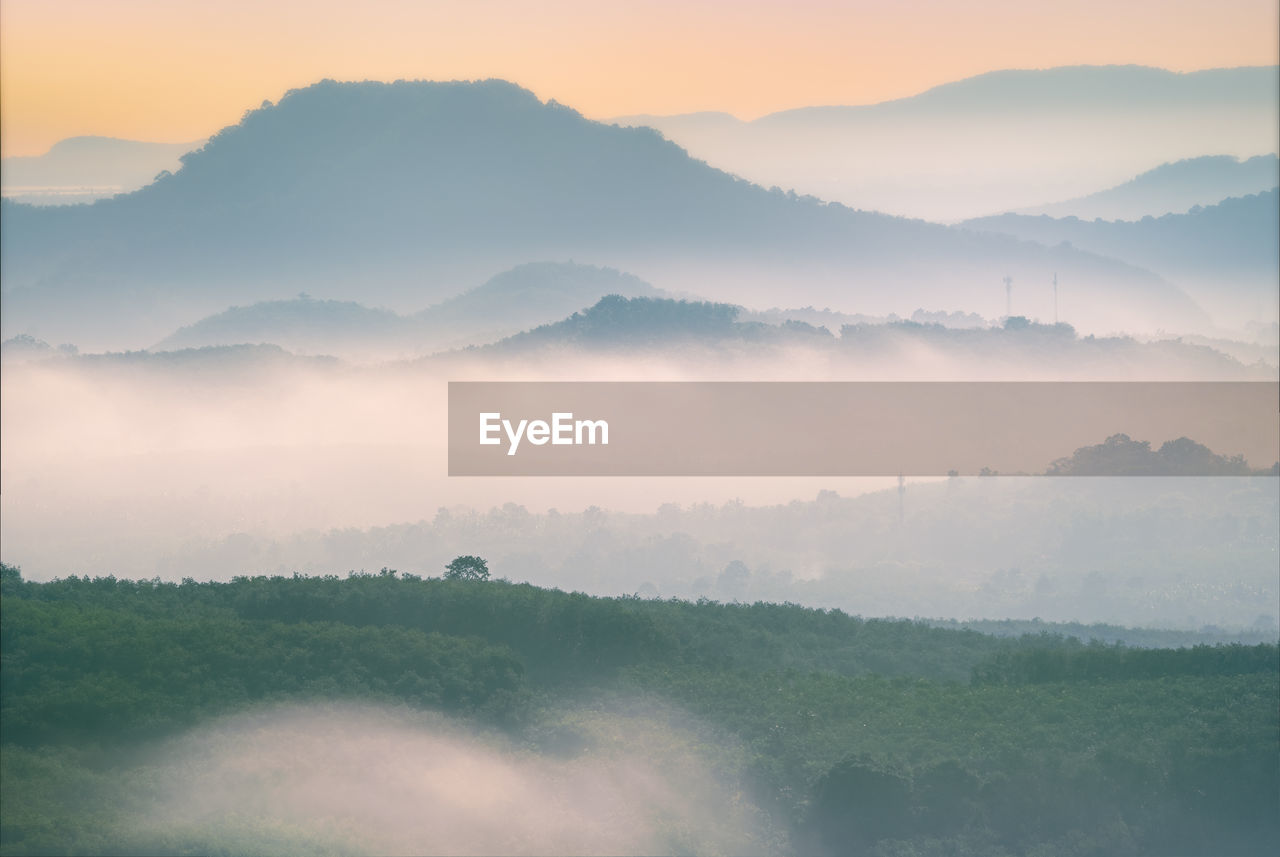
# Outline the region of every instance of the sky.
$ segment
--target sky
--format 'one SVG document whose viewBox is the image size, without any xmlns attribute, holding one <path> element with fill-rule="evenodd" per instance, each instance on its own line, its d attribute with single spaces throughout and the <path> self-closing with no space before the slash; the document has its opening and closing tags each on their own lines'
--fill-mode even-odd
<svg viewBox="0 0 1280 857">
<path fill-rule="evenodd" d="M 1277 63 L 1278 0 L 954 0 L 772 0 L 657 0 L 623 3 L 606 0 L 443 0 L 437 3 L 402 0 L 217 0 L 0 0 L 0 147 L 5 155 L 38 155 L 59 139 L 86 133 L 167 142 L 196 141 L 239 119 L 245 110 L 320 79 L 508 79 L 595 117 L 721 109 L 746 119 L 806 104 L 872 104 L 994 69 L 1129 63 L 1184 70 Z"/>
</svg>

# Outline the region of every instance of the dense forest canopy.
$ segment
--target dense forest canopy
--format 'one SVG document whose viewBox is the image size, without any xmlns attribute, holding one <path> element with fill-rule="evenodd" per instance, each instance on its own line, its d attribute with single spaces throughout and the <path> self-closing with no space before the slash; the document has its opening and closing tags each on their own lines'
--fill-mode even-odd
<svg viewBox="0 0 1280 857">
<path fill-rule="evenodd" d="M 124 799 L 144 800 L 152 776 L 143 748 L 223 715 L 286 702 L 304 704 L 356 700 L 434 711 L 500 734 L 534 755 L 605 752 L 584 725 L 580 705 L 608 706 L 628 697 L 662 700 L 706 725 L 699 740 L 736 757 L 751 796 L 781 836 L 769 850 L 839 854 L 1107 854 L 1259 854 L 1280 832 L 1276 812 L 1280 651 L 1275 644 L 1138 649 L 1046 633 L 1009 637 L 781 604 L 594 597 L 497 580 L 425 579 L 388 570 L 350 575 L 239 577 L 227 583 L 138 581 L 77 577 L 35 584 L 7 565 L 3 570 L 0 711 L 4 725 L 4 841 L 0 853 L 124 850 L 133 853 L 216 853 L 245 848 L 209 828 L 131 829 Z M 306 851 L 306 842 L 286 837 L 270 847 Z"/>
</svg>

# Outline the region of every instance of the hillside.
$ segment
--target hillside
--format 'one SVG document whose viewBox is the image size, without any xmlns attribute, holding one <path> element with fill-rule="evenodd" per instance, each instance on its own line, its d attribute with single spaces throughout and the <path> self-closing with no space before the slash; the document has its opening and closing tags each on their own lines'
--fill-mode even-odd
<svg viewBox="0 0 1280 857">
<path fill-rule="evenodd" d="M 664 298 L 626 298 L 614 294 L 567 318 L 510 336 L 489 345 L 436 354 L 420 362 L 424 366 L 444 366 L 456 372 L 500 367 L 563 373 L 565 360 L 635 356 L 662 361 L 683 372 L 703 370 L 742 380 L 760 376 L 776 380 L 1065 380 L 1275 380 L 1275 361 L 1246 362 L 1208 346 L 1159 336 L 1146 343 L 1127 336 L 1081 336 L 1071 324 L 1040 324 L 1017 315 L 998 326 L 946 326 L 947 314 L 919 314 L 927 321 L 861 321 L 829 312 L 783 311 L 752 313 L 732 304 Z M 1078 299 L 1073 294 L 1063 309 L 1076 312 Z"/>
<path fill-rule="evenodd" d="M 1215 205 L 1138 221 L 1085 221 L 1073 217 L 1061 218 L 1007 214 L 964 221 L 964 228 L 999 233 L 1048 245 L 1065 244 L 1120 259 L 1162 274 L 1191 290 L 1209 307 L 1225 299 L 1254 310 L 1246 316 L 1257 321 L 1275 317 L 1276 283 L 1280 276 L 1280 200 L 1276 188 L 1244 197 L 1227 199 Z"/>
<path fill-rule="evenodd" d="M 1275 67 L 1216 69 L 1183 73 L 1139 66 L 1081 66 L 1044 69 L 1006 69 L 944 84 L 912 96 L 876 104 L 819 106 L 782 111 L 747 122 L 720 114 L 623 117 L 616 121 L 655 128 L 708 163 L 767 186 L 776 185 L 854 206 L 946 222 L 1044 204 L 1046 200 L 1075 198 L 1116 185 L 1158 164 L 1219 152 L 1245 158 L 1275 151 L 1278 87 Z"/>
<path fill-rule="evenodd" d="M 657 287 L 746 304 L 777 305 L 784 288 L 789 299 L 866 312 L 911 311 L 922 304 L 994 315 L 1001 302 L 1000 276 L 1046 280 L 1058 270 L 1092 295 L 1087 323 L 1118 327 L 1141 323 L 1182 330 L 1204 325 L 1206 317 L 1183 293 L 1148 273 L 1099 257 L 849 209 L 755 186 L 704 164 L 650 130 L 603 125 L 507 83 L 324 83 L 288 93 L 278 104 L 261 107 L 184 158 L 182 169 L 132 194 L 82 207 L 36 208 L 8 204 L 4 212 L 5 329 L 89 347 L 141 347 L 185 324 L 233 304 L 290 297 L 302 290 L 321 299 L 377 304 L 402 312 L 457 294 L 456 286 L 533 259 L 572 259 L 630 270 Z"/>
<path fill-rule="evenodd" d="M 135 574 L 227 576 L 230 569 L 295 569 L 318 574 L 329 568 L 368 568 L 385 564 L 425 574 L 482 540 L 490 560 L 512 579 L 602 595 L 637 592 L 648 597 L 788 602 L 873 615 L 1032 619 L 1171 628 L 1275 629 L 1280 589 L 1273 564 L 1278 540 L 1272 524 L 1280 510 L 1280 481 L 1272 477 L 1177 478 L 956 478 L 934 482 L 910 482 L 901 498 L 895 487 L 849 497 L 827 490 L 810 499 L 778 505 L 667 503 L 655 513 L 635 514 L 592 508 L 582 512 L 539 512 L 511 502 L 485 510 L 444 506 L 429 518 L 359 530 L 343 529 L 287 535 L 241 533 L 177 552 L 164 563 L 136 566 Z M 50 576 L 58 564 L 32 565 Z"/>
<path fill-rule="evenodd" d="M 425 766 L 447 763 L 488 773 L 499 799 L 514 778 L 532 776 L 544 795 L 604 800 L 616 781 L 640 781 L 623 806 L 640 813 L 647 851 L 837 854 L 985 853 L 1245 855 L 1277 836 L 1274 708 L 1279 657 L 1275 644 L 1143 650 L 1042 635 L 1012 639 L 783 605 L 594 598 L 500 581 L 426 580 L 385 568 L 377 574 L 239 578 L 229 583 L 163 583 L 84 577 L 34 585 L 3 566 L 3 717 L 4 853 L 115 849 L 177 852 L 312 850 L 326 834 L 326 847 L 387 852 L 392 832 L 333 807 L 338 824 L 310 836 L 279 821 L 291 808 L 325 802 L 315 782 L 360 782 L 363 766 L 378 772 L 358 793 L 379 803 L 419 794 Z M 449 836 L 435 799 L 422 801 L 418 851 Z M 572 799 L 553 809 L 576 832 L 587 830 Z M 1193 755 L 1185 752 L 1189 729 L 1212 733 Z M 600 764 L 629 773 L 612 781 L 589 776 Z M 308 758 L 306 771 L 281 766 L 281 759 Z M 705 779 L 686 779 L 691 762 Z M 1192 726 L 1207 711 L 1213 725 Z"/>
<path fill-rule="evenodd" d="M 128 140 L 106 137 L 85 136 L 65 139 L 55 144 L 44 154 L 36 156 L 7 156 L 0 160 L 3 178 L 3 196 L 14 201 L 38 204 L 67 204 L 84 203 L 135 190 L 153 181 L 160 172 L 179 169 L 181 155 L 200 147 L 201 142 L 169 144 Z"/>
<path fill-rule="evenodd" d="M 832 339 L 829 331 L 796 321 L 785 321 L 780 324 L 737 321 L 741 308 L 729 304 L 656 298 L 628 298 L 611 294 L 584 311 L 563 320 L 512 336 L 479 351 L 483 354 L 507 355 L 568 347 L 587 350 L 644 349 L 666 351 L 683 346 L 716 349 L 729 343 L 752 342 L 763 344 L 787 341 L 824 342 Z"/>
<path fill-rule="evenodd" d="M 593 304 L 609 293 L 631 296 L 655 295 L 659 292 L 633 276 L 608 269 L 570 263 L 531 263 L 508 270 L 454 298 L 409 315 L 369 308 L 352 301 L 317 300 L 305 294 L 291 300 L 258 302 L 244 307 L 234 307 L 186 326 L 157 343 L 151 350 L 171 350 L 246 343 L 271 343 L 297 353 L 334 355 L 358 359 L 415 356 L 455 347 L 486 343 L 563 317 Z"/>
<path fill-rule="evenodd" d="M 438 341 L 453 346 L 490 341 L 563 318 L 593 305 L 609 294 L 629 298 L 662 296 L 663 292 L 634 276 L 608 268 L 574 264 L 529 263 L 499 274 L 480 286 L 421 311 L 414 316 L 415 324 Z"/>
<path fill-rule="evenodd" d="M 154 346 L 151 351 L 167 351 L 239 344 L 270 343 L 298 353 L 316 352 L 337 354 L 382 340 L 402 338 L 406 320 L 394 312 L 366 307 L 354 302 L 318 300 L 304 294 L 292 300 L 266 301 L 243 307 L 233 307 L 180 329 Z"/>
<path fill-rule="evenodd" d="M 1194 158 L 1163 164 L 1115 187 L 1075 199 L 1035 207 L 1015 212 L 1024 215 L 1045 215 L 1057 218 L 1075 217 L 1084 220 L 1139 220 L 1147 216 L 1184 213 L 1194 207 L 1212 206 L 1231 197 L 1241 197 L 1261 193 L 1280 185 L 1280 162 L 1275 155 L 1261 155 L 1242 160 L 1231 156 L 1217 155 Z"/>
</svg>

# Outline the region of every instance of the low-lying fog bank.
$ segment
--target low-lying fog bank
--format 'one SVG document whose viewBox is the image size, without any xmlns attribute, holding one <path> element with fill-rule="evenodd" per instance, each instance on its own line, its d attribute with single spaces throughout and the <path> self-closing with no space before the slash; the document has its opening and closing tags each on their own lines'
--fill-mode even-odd
<svg viewBox="0 0 1280 857">
<path fill-rule="evenodd" d="M 711 746 L 707 733 L 670 710 L 639 702 L 580 708 L 558 714 L 558 725 L 521 743 L 425 712 L 349 702 L 262 708 L 215 720 L 181 735 L 119 755 L 102 772 L 113 784 L 71 795 L 50 787 L 52 799 L 102 821 L 105 840 L 124 850 L 194 853 L 448 855 L 523 854 L 775 854 L 781 841 L 743 791 L 733 747 Z"/>
<path fill-rule="evenodd" d="M 5 365 L 0 412 L 0 557 L 34 581 L 76 575 L 218 579 L 254 573 L 333 573 L 387 567 L 434 576 L 459 553 L 485 555 L 499 576 L 596 594 L 790 601 L 868 615 L 1044 619 L 1197 629 L 1206 624 L 1246 629 L 1277 622 L 1277 484 L 1274 478 L 911 479 L 900 496 L 892 479 L 682 478 L 451 478 L 446 475 L 446 380 L 492 378 L 629 380 L 894 378 L 855 360 L 841 377 L 825 362 L 782 358 L 763 374 L 761 356 L 707 363 L 674 354 L 543 356 L 508 374 L 480 361 L 358 369 L 328 361 L 301 361 L 281 352 L 218 352 L 81 358 Z M 1151 363 L 1115 363 L 1115 379 L 1201 378 L 1164 358 L 1215 354 L 1199 345 L 1164 349 L 1134 345 Z M 1055 357 L 1046 364 L 985 362 L 987 378 L 1064 377 Z M 925 351 L 916 365 L 937 368 L 928 378 L 950 378 L 938 353 Z M 1097 377 L 1099 363 L 1067 377 Z M 1242 366 L 1217 354 L 1211 364 Z M 1140 437 L 1155 449 L 1168 438 Z"/>
</svg>

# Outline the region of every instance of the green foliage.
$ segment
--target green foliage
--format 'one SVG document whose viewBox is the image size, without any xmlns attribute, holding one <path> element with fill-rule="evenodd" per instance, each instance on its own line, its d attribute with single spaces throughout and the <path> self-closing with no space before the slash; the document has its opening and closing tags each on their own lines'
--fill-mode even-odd
<svg viewBox="0 0 1280 857">
<path fill-rule="evenodd" d="M 1001 651 L 990 660 L 974 667 L 973 679 L 976 684 L 1024 684 L 1137 679 L 1184 675 L 1218 676 L 1280 673 L 1280 650 L 1275 645 L 1263 644 L 1248 646 L 1237 644 L 1213 646 L 1198 645 L 1188 649 L 1132 649 L 1118 644 L 1109 646 L 1095 641 L 1084 647 L 1078 640 L 1067 640 L 1051 646 L 1029 646 Z"/>
<path fill-rule="evenodd" d="M 244 621 L 231 616 L 206 613 L 173 618 L 84 604 L 5 597 L 0 639 L 0 712 L 6 741 L 23 744 L 152 737 L 258 701 L 303 698 L 359 697 L 405 701 L 417 705 L 502 720 L 519 717 L 527 696 L 521 663 L 509 649 L 477 640 L 397 627 L 360 627 L 331 622 Z"/>
<path fill-rule="evenodd" d="M 486 561 L 478 556 L 462 555 L 452 560 L 446 567 L 445 580 L 461 580 L 468 581 L 489 579 L 489 572 Z"/>
<path fill-rule="evenodd" d="M 1029 686 L 959 685 L 914 679 L 785 672 L 752 674 L 686 669 L 629 671 L 629 679 L 677 701 L 697 715 L 718 722 L 747 743 L 750 770 L 769 809 L 793 821 L 797 846 L 804 853 L 861 854 L 965 853 L 928 850 L 926 839 L 940 840 L 975 854 L 1076 853 L 1194 855 L 1257 853 L 1280 835 L 1280 820 L 1261 808 L 1280 799 L 1280 736 L 1274 707 L 1280 699 L 1280 677 L 1273 674 L 1175 677 Z M 847 838 L 846 820 L 861 813 L 847 782 L 872 777 L 862 769 L 890 774 L 910 785 L 905 795 L 897 782 L 893 807 L 876 810 L 910 817 L 909 826 L 857 825 L 879 840 L 844 849 L 830 840 Z"/>
<path fill-rule="evenodd" d="M 1275 645 L 1137 649 L 1041 634 L 1005 638 L 905 621 L 871 620 L 784 604 L 731 604 L 592 597 L 500 581 L 424 580 L 392 571 L 336 577 L 244 577 L 225 584 L 72 578 L 39 584 L 0 568 L 0 720 L 3 724 L 5 794 L 0 852 L 147 850 L 112 818 L 92 808 L 109 787 L 110 749 L 169 733 L 261 701 L 358 698 L 399 702 L 501 725 L 530 746 L 575 754 L 577 728 L 560 711 L 563 700 L 598 694 L 664 698 L 739 743 L 756 802 L 792 832 L 792 847 L 801 853 L 891 855 L 1227 855 L 1259 853 L 1280 836 L 1274 808 L 1280 797 L 1279 651 Z"/>
<path fill-rule="evenodd" d="M 857 853 L 884 839 L 901 839 L 911 834 L 912 821 L 911 783 L 906 779 L 863 759 L 849 759 L 834 766 L 819 779 L 814 790 L 813 814 L 821 841 L 832 851 L 845 850 Z"/>
</svg>

